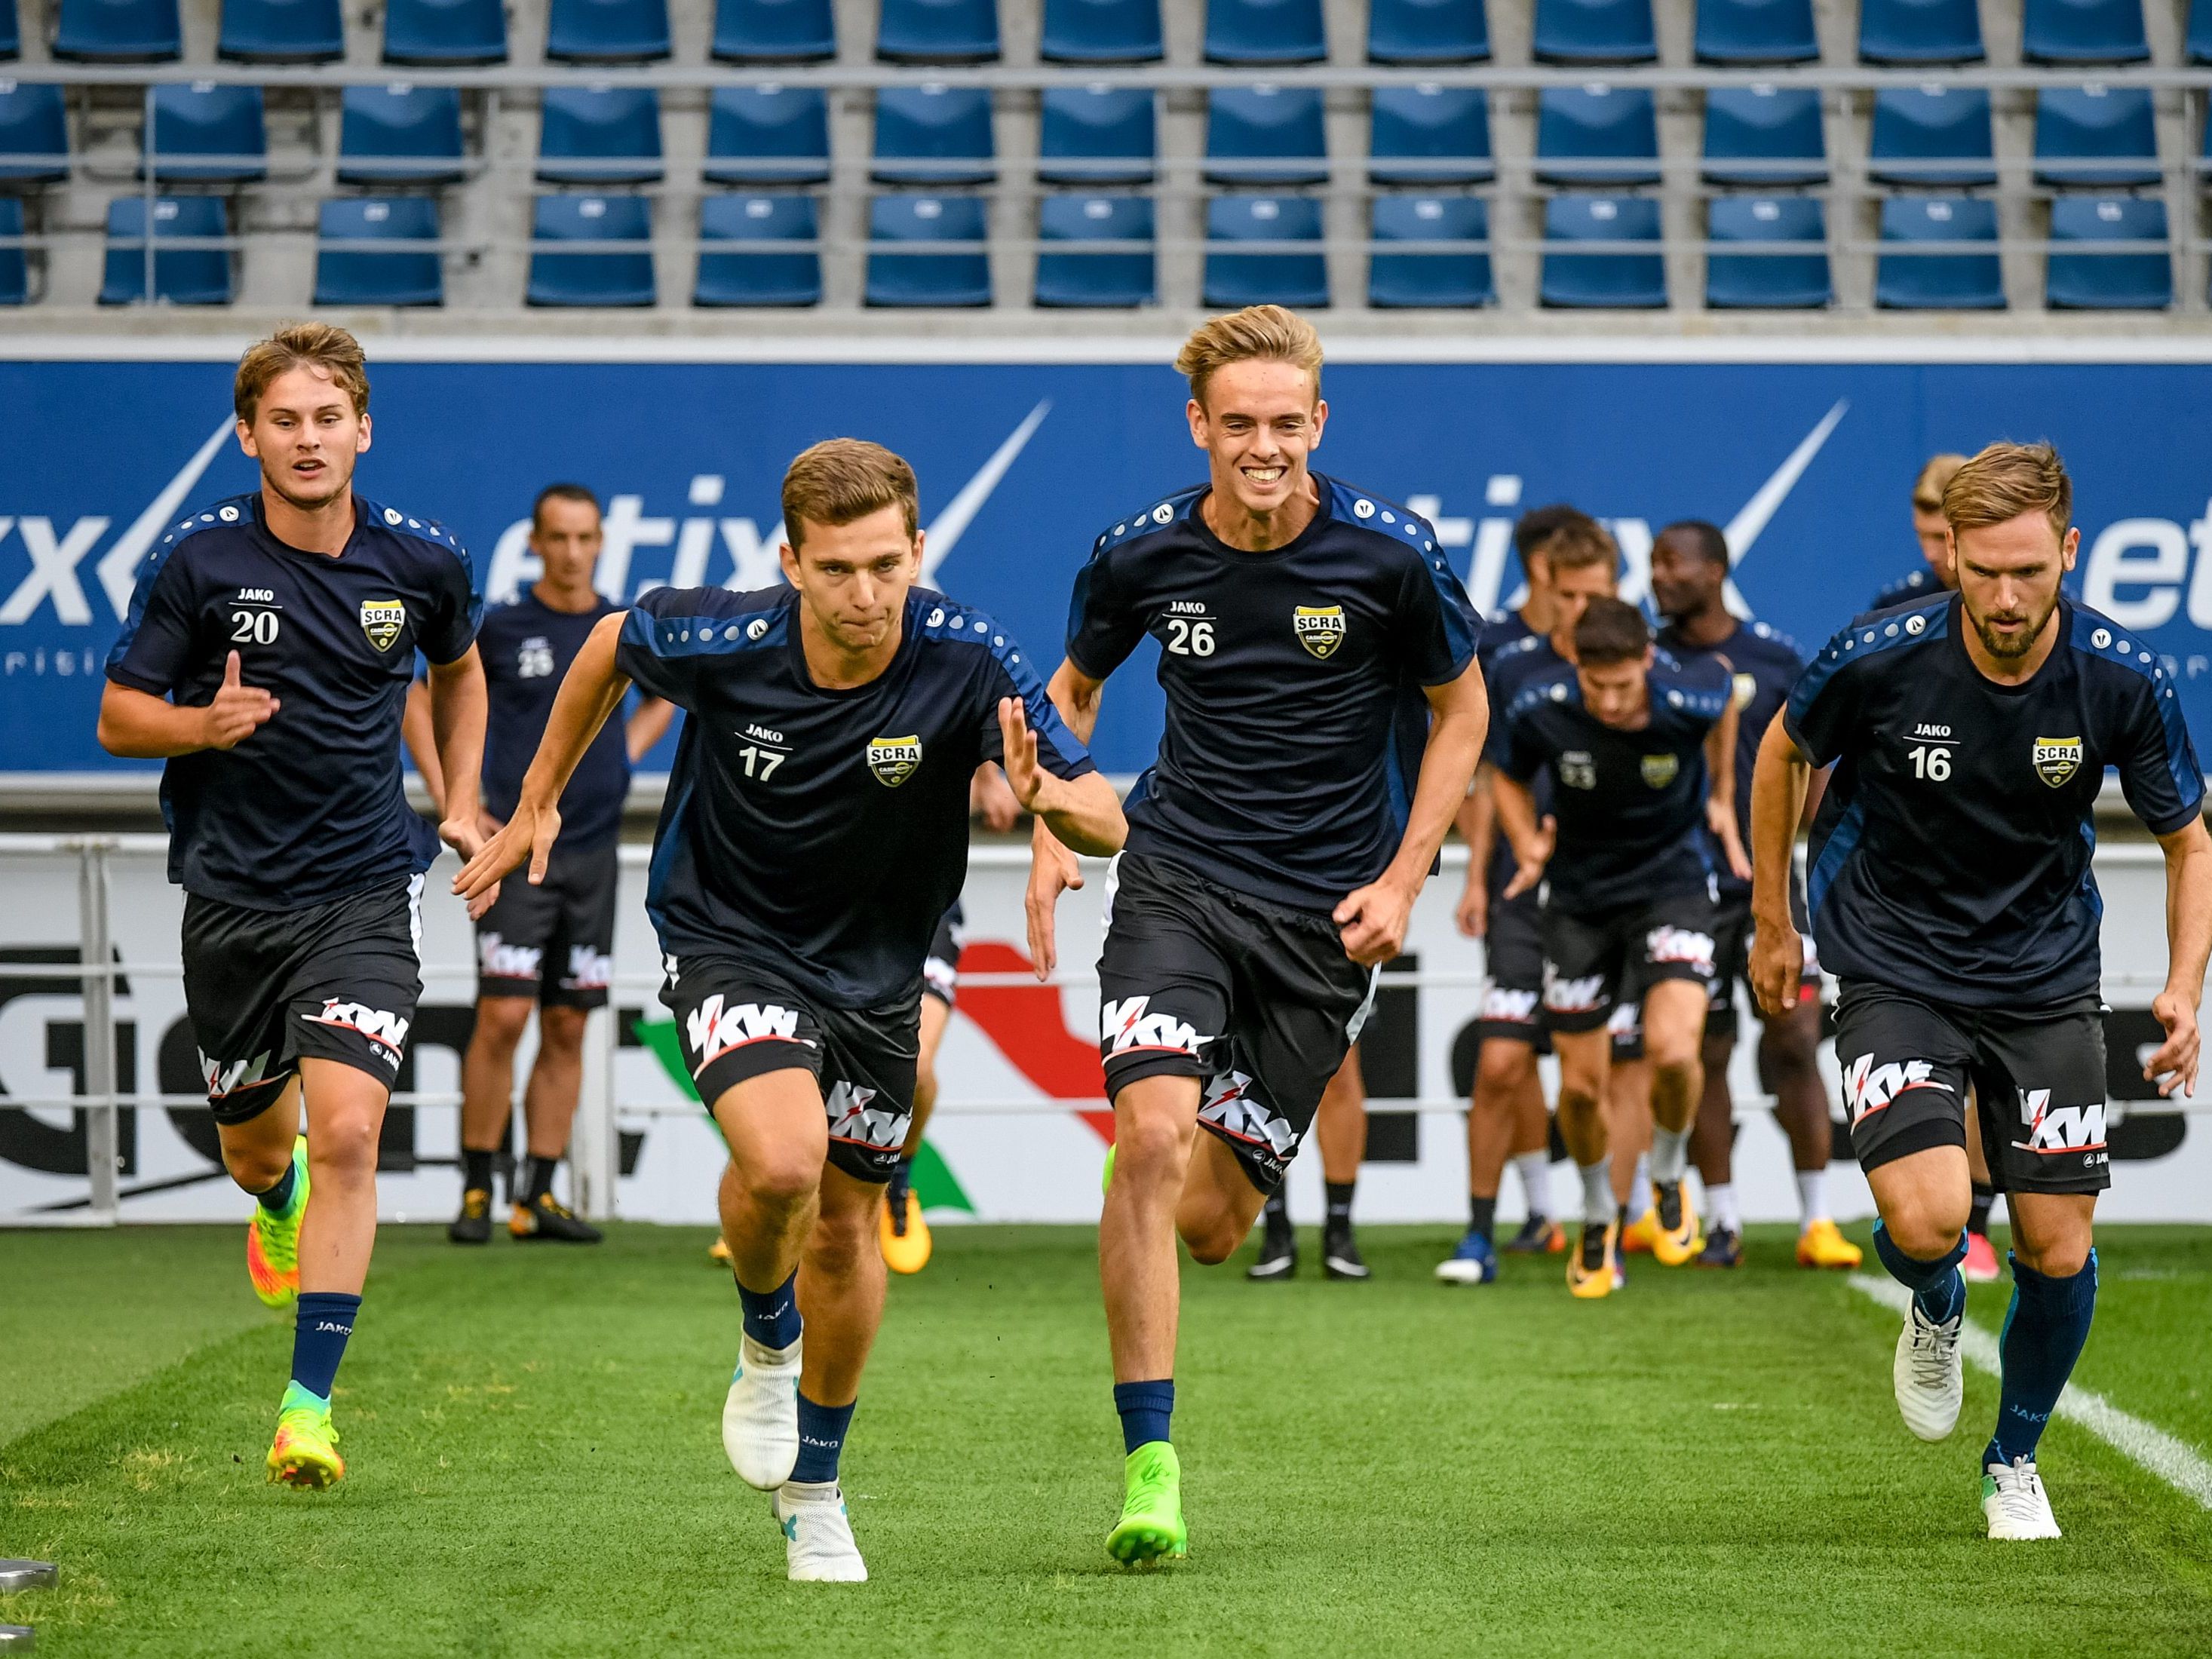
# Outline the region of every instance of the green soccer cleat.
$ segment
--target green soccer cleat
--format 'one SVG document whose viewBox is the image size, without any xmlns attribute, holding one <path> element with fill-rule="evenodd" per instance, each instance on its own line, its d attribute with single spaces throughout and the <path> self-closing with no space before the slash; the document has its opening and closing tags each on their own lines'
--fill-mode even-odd
<svg viewBox="0 0 2212 1659">
<path fill-rule="evenodd" d="M 335 1485 L 344 1478 L 345 1465 L 337 1449 L 338 1436 L 331 1419 L 328 1403 L 295 1382 L 288 1389 L 282 1403 L 276 1431 L 266 1462 L 269 1482 L 319 1491 Z"/>
<path fill-rule="evenodd" d="M 1170 1443 L 1157 1440 L 1138 1447 L 1125 1460 L 1126 1497 L 1122 1514 L 1106 1540 L 1109 1553 L 1125 1565 L 1149 1565 L 1163 1559 L 1182 1559 L 1188 1554 L 1188 1534 L 1180 1504 L 1180 1462 Z"/>
<path fill-rule="evenodd" d="M 280 1310 L 295 1304 L 299 1295 L 298 1243 L 301 1223 L 307 1203 L 309 1186 L 306 1139 L 296 1137 L 293 1155 L 295 1182 L 291 1201 L 286 1211 L 274 1213 L 256 1201 L 249 1227 L 246 1256 L 250 1279 L 257 1297 L 270 1309 Z"/>
<path fill-rule="evenodd" d="M 1115 1166 L 1115 1146 L 1109 1145 L 1104 1158 L 1100 1182 L 1102 1195 L 1109 1191 Z"/>
</svg>

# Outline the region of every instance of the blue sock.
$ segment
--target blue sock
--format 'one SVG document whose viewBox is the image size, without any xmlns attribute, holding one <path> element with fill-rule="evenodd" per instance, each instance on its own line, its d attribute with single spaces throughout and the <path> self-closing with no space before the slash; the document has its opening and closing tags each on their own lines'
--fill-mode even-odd
<svg viewBox="0 0 2212 1659">
<path fill-rule="evenodd" d="M 804 1327 L 795 1301 L 795 1272 L 779 1286 L 769 1291 L 753 1291 L 739 1283 L 737 1286 L 741 1303 L 744 1334 L 763 1346 L 775 1350 L 784 1350 L 799 1340 Z"/>
<path fill-rule="evenodd" d="M 1927 1261 L 1907 1255 L 1890 1238 L 1885 1225 L 1878 1221 L 1872 1234 L 1877 1254 L 1891 1276 L 1911 1290 L 1924 1317 L 1940 1325 L 1964 1310 L 1966 1286 L 1958 1267 L 1964 1258 L 1966 1246 L 1964 1234 L 1944 1257 Z"/>
<path fill-rule="evenodd" d="M 837 1407 L 817 1404 L 800 1391 L 796 1401 L 800 1448 L 789 1480 L 804 1483 L 829 1483 L 836 1481 L 842 1449 L 857 1401 Z"/>
<path fill-rule="evenodd" d="M 254 1195 L 260 1206 L 274 1213 L 282 1214 L 289 1208 L 295 1193 L 299 1166 L 296 1161 L 288 1161 L 283 1174 L 273 1186 Z"/>
<path fill-rule="evenodd" d="M 2000 1410 L 1996 1433 L 1984 1455 L 1984 1463 L 2033 1456 L 2041 1434 L 2081 1353 L 2091 1325 L 2097 1290 L 2097 1258 L 2093 1248 L 2082 1269 L 2069 1278 L 2046 1277 L 2010 1257 L 2015 1287 L 2000 1338 L 2002 1371 Z"/>
<path fill-rule="evenodd" d="M 331 1292 L 302 1292 L 298 1298 L 291 1376 L 293 1382 L 326 1402 L 331 1396 L 335 1377 L 362 1302 L 360 1295 Z"/>
<path fill-rule="evenodd" d="M 1127 1454 L 1151 1442 L 1169 1442 L 1175 1388 L 1171 1379 L 1114 1384 L 1115 1406 L 1120 1415 Z"/>
<path fill-rule="evenodd" d="M 896 1213 L 902 1212 L 905 1207 L 907 1196 L 910 1190 L 914 1160 L 911 1157 L 902 1154 L 886 1186 L 886 1206 Z"/>
</svg>

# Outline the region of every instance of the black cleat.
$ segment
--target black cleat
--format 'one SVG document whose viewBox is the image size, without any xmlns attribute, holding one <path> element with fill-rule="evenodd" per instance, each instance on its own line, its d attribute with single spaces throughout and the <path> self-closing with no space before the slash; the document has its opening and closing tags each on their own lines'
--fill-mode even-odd
<svg viewBox="0 0 2212 1659">
<path fill-rule="evenodd" d="M 514 1205 L 509 1222 L 510 1235 L 520 1242 L 544 1241 L 579 1243 L 599 1243 L 603 1238 L 601 1231 L 577 1217 L 548 1193 L 529 1205 Z"/>
<path fill-rule="evenodd" d="M 1363 1281 L 1371 1278 L 1371 1272 L 1360 1255 L 1352 1230 L 1348 1226 L 1340 1231 L 1332 1229 L 1325 1231 L 1323 1244 L 1323 1264 L 1326 1276 L 1333 1280 Z"/>
<path fill-rule="evenodd" d="M 449 1241 L 457 1244 L 481 1245 L 488 1243 L 491 1234 L 489 1214 L 491 1194 L 488 1189 L 471 1188 L 465 1191 L 460 1212 L 448 1226 Z"/>
<path fill-rule="evenodd" d="M 1295 1272 L 1297 1255 L 1294 1229 L 1286 1224 L 1278 1227 L 1271 1216 L 1264 1232 L 1259 1259 L 1247 1269 L 1247 1279 L 1257 1281 L 1290 1279 Z"/>
</svg>

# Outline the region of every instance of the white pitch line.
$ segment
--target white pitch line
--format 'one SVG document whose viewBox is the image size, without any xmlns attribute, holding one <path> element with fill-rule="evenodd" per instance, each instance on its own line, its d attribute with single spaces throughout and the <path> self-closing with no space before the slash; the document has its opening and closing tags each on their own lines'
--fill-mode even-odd
<svg viewBox="0 0 2212 1659">
<path fill-rule="evenodd" d="M 2212 1510 L 2212 1462 L 2187 1443 L 2115 1406 L 2100 1395 L 2069 1382 L 2061 1397 L 2054 1415 L 2079 1424 L 2135 1462 L 2205 1508 Z M 1961 1350 L 1966 1361 L 1993 1376 L 2002 1373 L 1998 1340 L 1969 1320 L 1962 1327 Z M 1911 1293 L 1894 1281 L 1856 1273 L 1848 1280 L 1853 1289 L 1902 1316 L 1911 1302 Z"/>
</svg>

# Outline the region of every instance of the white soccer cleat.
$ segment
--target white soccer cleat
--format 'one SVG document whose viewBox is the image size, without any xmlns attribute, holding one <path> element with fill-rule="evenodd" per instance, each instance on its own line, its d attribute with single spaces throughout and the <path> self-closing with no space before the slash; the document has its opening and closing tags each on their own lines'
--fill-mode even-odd
<svg viewBox="0 0 2212 1659">
<path fill-rule="evenodd" d="M 740 1360 L 734 1372 L 722 1414 L 722 1441 L 734 1470 L 749 1486 L 773 1492 L 785 1486 L 797 1461 L 799 1443 L 797 1405 L 803 1338 L 779 1352 L 748 1337 L 742 1338 Z"/>
<path fill-rule="evenodd" d="M 1932 1442 L 1947 1438 L 1955 1427 L 1963 1401 L 1963 1374 L 1960 1343 L 1964 1311 L 1940 1326 L 1927 1320 L 1916 1301 L 1911 1304 L 1895 1351 L 1893 1374 L 1894 1395 L 1905 1425 L 1917 1437 Z"/>
<path fill-rule="evenodd" d="M 838 1484 L 785 1482 L 777 1492 L 774 1503 L 775 1513 L 787 1545 L 787 1577 L 793 1582 L 860 1583 L 867 1580 L 867 1571 L 856 1545 Z"/>
<path fill-rule="evenodd" d="M 1982 1484 L 1982 1504 L 1988 1521 L 1988 1536 L 1991 1539 L 2014 1540 L 2057 1539 L 2062 1536 L 2034 1462 L 2023 1456 L 2008 1463 L 1992 1462 L 1986 1466 Z"/>
</svg>

